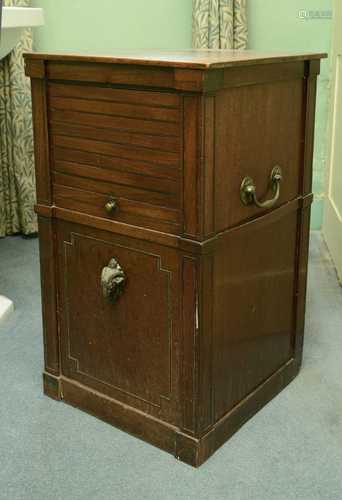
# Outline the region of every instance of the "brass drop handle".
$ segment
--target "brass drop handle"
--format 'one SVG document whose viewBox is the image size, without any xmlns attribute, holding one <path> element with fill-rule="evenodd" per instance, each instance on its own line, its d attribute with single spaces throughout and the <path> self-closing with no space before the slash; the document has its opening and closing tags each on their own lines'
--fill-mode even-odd
<svg viewBox="0 0 342 500">
<path fill-rule="evenodd" d="M 113 213 L 117 208 L 118 206 L 117 201 L 114 199 L 110 199 L 105 205 L 105 211 L 109 214 Z"/>
<path fill-rule="evenodd" d="M 118 261 L 114 258 L 112 258 L 107 266 L 102 269 L 101 278 L 101 284 L 103 297 L 107 300 L 112 303 L 116 302 L 119 297 L 123 293 L 127 278 L 123 270 Z"/>
<path fill-rule="evenodd" d="M 283 178 L 282 174 L 282 170 L 280 166 L 275 166 L 271 172 L 270 181 L 270 186 L 274 194 L 273 198 L 269 200 L 263 202 L 259 201 L 256 192 L 256 187 L 254 182 L 251 177 L 245 177 L 242 182 L 240 190 L 240 195 L 242 203 L 247 206 L 250 205 L 255 204 L 257 207 L 267 209 L 272 208 L 276 204 L 279 199 L 280 195 L 280 184 Z"/>
</svg>

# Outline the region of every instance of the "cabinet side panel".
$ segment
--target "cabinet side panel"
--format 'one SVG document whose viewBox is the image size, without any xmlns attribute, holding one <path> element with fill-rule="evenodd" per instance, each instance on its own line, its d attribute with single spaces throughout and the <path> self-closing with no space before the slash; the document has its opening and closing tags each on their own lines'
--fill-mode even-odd
<svg viewBox="0 0 342 500">
<path fill-rule="evenodd" d="M 228 233 L 221 239 L 219 248 L 215 257 L 215 290 L 214 319 L 215 323 L 214 352 L 215 407 L 215 420 L 219 419 L 270 377 L 293 357 L 293 343 L 296 308 L 295 283 L 297 276 L 298 201 L 295 202 L 251 223 L 246 224 Z"/>
<path fill-rule="evenodd" d="M 303 78 L 289 81 L 272 82 L 231 88 L 218 92 L 216 99 L 215 188 L 215 230 L 219 232 L 253 218 L 260 217 L 269 209 L 257 207 L 253 204 L 245 205 L 241 202 L 240 191 L 242 182 L 247 176 L 252 179 L 256 187 L 256 195 L 262 201 L 273 198 L 273 194 L 270 188 L 270 178 L 272 170 L 277 165 L 281 167 L 283 176 L 281 184 L 280 195 L 274 207 L 278 207 L 300 196 L 300 188 L 303 169 L 303 123 L 305 115 L 305 87 Z"/>
</svg>

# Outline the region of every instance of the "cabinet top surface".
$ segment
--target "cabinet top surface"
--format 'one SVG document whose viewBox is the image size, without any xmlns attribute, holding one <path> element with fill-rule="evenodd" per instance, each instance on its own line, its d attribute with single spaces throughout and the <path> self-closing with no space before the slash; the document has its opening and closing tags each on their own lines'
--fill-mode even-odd
<svg viewBox="0 0 342 500">
<path fill-rule="evenodd" d="M 155 66 L 180 67 L 198 69 L 210 69 L 244 65 L 250 65 L 270 63 L 277 63 L 318 59 L 328 57 L 323 53 L 269 52 L 264 52 L 248 50 L 244 51 L 232 50 L 200 49 L 190 49 L 186 50 L 123 50 L 97 55 L 82 52 L 78 53 L 64 52 L 44 53 L 34 52 L 25 54 L 26 59 L 44 60 L 72 62 L 104 63 L 115 64 L 125 64 Z"/>
</svg>

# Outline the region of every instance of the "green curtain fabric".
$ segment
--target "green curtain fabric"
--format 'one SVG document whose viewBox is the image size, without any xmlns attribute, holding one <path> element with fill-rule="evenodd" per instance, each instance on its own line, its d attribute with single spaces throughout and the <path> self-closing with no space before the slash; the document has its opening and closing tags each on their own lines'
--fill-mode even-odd
<svg viewBox="0 0 342 500">
<path fill-rule="evenodd" d="M 223 49 L 246 49 L 248 39 L 247 16 L 246 0 L 193 0 L 193 48 Z"/>
<path fill-rule="evenodd" d="M 24 70 L 23 52 L 32 50 L 32 35 L 31 30 L 26 30 L 21 41 L 13 52 L 0 62 L 0 237 L 13 234 L 20 233 L 27 235 L 37 232 L 37 224 L 34 212 L 35 194 L 34 155 L 33 148 L 32 113 L 30 87 L 29 79 L 25 77 Z M 30 5 L 30 0 L 5 0 L 4 6 L 26 6 Z"/>
</svg>

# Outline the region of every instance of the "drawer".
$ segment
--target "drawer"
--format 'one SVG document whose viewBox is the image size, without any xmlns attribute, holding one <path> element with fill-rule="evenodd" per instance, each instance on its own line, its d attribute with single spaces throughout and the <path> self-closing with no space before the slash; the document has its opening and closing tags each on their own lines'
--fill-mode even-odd
<svg viewBox="0 0 342 500">
<path fill-rule="evenodd" d="M 303 133 L 305 120 L 305 79 L 295 79 L 297 80 L 273 82 L 233 88 L 218 92 L 216 99 L 216 109 L 215 176 L 215 205 L 214 226 L 216 231 L 220 231 L 249 219 L 255 218 L 302 195 L 302 188 L 304 164 L 304 137 Z M 271 185 L 271 174 L 274 166 L 280 166 L 282 173 L 279 197 L 271 207 L 258 207 L 252 202 L 246 206 L 241 200 L 241 185 L 244 179 L 250 178 L 253 182 L 258 200 L 262 202 L 273 199 L 276 194 Z"/>
<path fill-rule="evenodd" d="M 180 414 L 178 368 L 179 364 L 180 318 L 181 265 L 177 251 L 154 244 L 132 239 L 82 226 L 57 221 L 56 232 L 58 247 L 59 293 L 61 304 L 61 348 L 62 374 L 68 378 L 109 397 L 175 424 L 179 423 Z"/>
<path fill-rule="evenodd" d="M 180 96 L 170 93 L 116 89 L 104 86 L 48 83 L 48 116 L 54 203 L 61 208 L 66 208 L 96 216 L 173 233 L 179 233 L 181 208 L 181 137 Z M 106 205 L 111 199 L 116 199 L 117 209 L 108 214 L 105 210 Z"/>
</svg>

